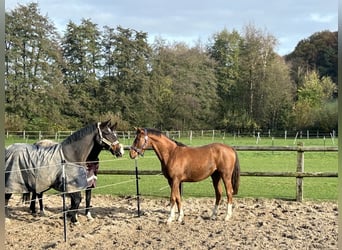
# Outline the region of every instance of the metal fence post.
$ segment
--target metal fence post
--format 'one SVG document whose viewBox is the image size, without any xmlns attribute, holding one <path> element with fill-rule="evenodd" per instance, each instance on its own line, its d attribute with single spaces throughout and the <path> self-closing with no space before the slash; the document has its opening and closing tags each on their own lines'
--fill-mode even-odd
<svg viewBox="0 0 342 250">
<path fill-rule="evenodd" d="M 136 186 L 137 202 L 137 216 L 140 217 L 140 196 L 139 185 L 139 181 L 138 166 L 137 159 L 135 159 L 135 170 L 136 182 Z"/>
<path fill-rule="evenodd" d="M 67 240 L 67 234 L 66 227 L 67 215 L 65 199 L 66 189 L 66 184 L 65 167 L 65 163 L 66 163 L 64 159 L 63 158 L 61 163 L 62 165 L 62 185 L 63 183 L 62 190 L 63 188 L 62 192 L 63 210 L 63 219 L 64 237 L 64 242 L 68 241 Z"/>
<path fill-rule="evenodd" d="M 297 158 L 297 172 L 303 173 L 304 171 L 304 154 L 303 143 L 298 143 Z M 302 202 L 303 198 L 303 177 L 298 176 L 297 178 L 296 176 L 296 199 L 298 202 Z"/>
</svg>

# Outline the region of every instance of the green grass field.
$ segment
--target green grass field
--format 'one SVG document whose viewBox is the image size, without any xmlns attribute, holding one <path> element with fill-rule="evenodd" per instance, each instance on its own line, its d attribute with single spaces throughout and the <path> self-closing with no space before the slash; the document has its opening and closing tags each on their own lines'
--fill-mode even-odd
<svg viewBox="0 0 342 250">
<path fill-rule="evenodd" d="M 252 177 L 241 176 L 239 194 L 235 197 L 242 197 L 291 199 L 292 201 L 296 196 L 296 178 L 292 177 Z M 296 170 L 297 158 L 297 152 L 281 152 L 277 151 L 273 152 L 239 151 L 238 153 L 242 172 L 262 171 L 283 172 L 293 172 Z M 212 140 L 212 138 L 209 137 L 205 138 L 195 138 L 190 141 L 189 138 L 176 139 L 191 146 L 205 145 L 214 141 L 221 142 L 234 146 L 258 145 L 263 146 L 294 146 L 299 142 L 303 142 L 305 146 L 337 146 L 337 140 L 324 140 L 323 138 L 311 139 L 279 139 L 263 138 L 256 144 L 256 138 L 236 138 L 230 137 Z M 128 152 L 126 149 L 124 157 L 115 159 L 109 152 L 103 151 L 100 155 L 100 170 L 105 169 L 134 170 L 136 162 L 139 170 L 160 170 L 160 163 L 155 154 L 152 150 L 146 152 L 144 157 L 140 157 L 137 161 L 129 159 Z M 97 188 L 93 191 L 96 194 L 106 194 L 128 196 L 132 196 L 136 195 L 136 180 L 135 176 L 109 175 L 99 175 L 98 178 Z M 338 178 L 304 178 L 304 199 L 309 200 L 337 200 L 338 194 L 337 188 L 338 182 Z M 305 172 L 337 172 L 338 168 L 338 156 L 336 152 L 305 152 Z M 160 197 L 169 197 L 170 189 L 165 178 L 161 175 L 149 176 L 145 175 L 141 175 L 139 179 L 139 187 L 141 196 Z M 183 197 L 214 197 L 214 190 L 211 183 L 211 177 L 203 181 L 194 183 L 184 183 L 183 188 Z M 119 141 L 125 145 L 131 145 L 132 140 L 123 139 Z M 6 140 L 6 145 L 19 141 L 14 140 Z"/>
</svg>

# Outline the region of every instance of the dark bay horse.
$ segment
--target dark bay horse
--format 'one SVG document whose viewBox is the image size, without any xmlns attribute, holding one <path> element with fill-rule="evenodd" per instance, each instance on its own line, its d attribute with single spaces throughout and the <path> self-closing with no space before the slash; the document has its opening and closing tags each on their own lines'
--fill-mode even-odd
<svg viewBox="0 0 342 250">
<path fill-rule="evenodd" d="M 145 149 L 152 147 L 161 163 L 161 168 L 163 175 L 167 178 L 171 191 L 170 201 L 171 203 L 171 210 L 167 223 L 171 223 L 175 218 L 176 203 L 177 205 L 179 214 L 178 221 L 181 222 L 184 216 L 181 200 L 180 188 L 182 182 L 195 182 L 203 180 L 211 175 L 216 196 L 216 200 L 212 215 L 212 219 L 216 217 L 218 208 L 222 195 L 221 178 L 223 181 L 227 195 L 227 208 L 225 220 L 228 220 L 232 215 L 233 194 L 237 194 L 239 185 L 240 167 L 238 157 L 236 152 L 233 148 L 221 143 L 213 143 L 208 145 L 197 147 L 189 147 L 171 139 L 156 129 L 136 128 L 136 136 L 130 150 L 130 154 L 131 160 L 144 153 Z"/>
<path fill-rule="evenodd" d="M 32 192 L 38 194 L 42 193 L 51 188 L 53 188 L 59 191 L 63 191 L 61 179 L 62 175 L 62 163 L 64 161 L 67 186 L 67 191 L 71 198 L 71 207 L 70 216 L 73 223 L 77 223 L 77 210 L 81 201 L 81 195 L 80 190 L 84 189 L 88 186 L 86 175 L 85 163 L 91 151 L 96 149 L 99 153 L 103 148 L 111 151 L 113 155 L 119 156 L 121 155 L 119 142 L 114 132 L 117 124 L 111 125 L 110 121 L 91 124 L 77 131 L 72 134 L 59 144 L 54 145 L 47 147 L 41 147 L 36 145 L 26 144 L 14 144 L 6 148 L 5 159 L 5 204 L 8 215 L 8 201 L 13 193 L 27 193 Z M 77 168 L 78 172 L 74 173 Z"/>
<path fill-rule="evenodd" d="M 99 166 L 99 162 L 98 155 L 100 154 L 101 148 L 97 147 L 93 147 L 92 151 L 90 153 L 87 158 L 86 164 L 87 180 L 88 184 L 85 193 L 85 199 L 86 205 L 85 210 L 85 214 L 89 220 L 93 220 L 90 210 L 91 204 L 91 198 L 92 188 L 96 188 L 96 183 Z M 36 214 L 36 198 L 38 198 L 40 210 L 40 214 L 44 215 L 43 193 L 37 194 L 33 192 L 30 200 L 30 193 L 24 194 L 22 200 L 26 202 L 29 201 L 30 203 L 30 209 L 32 214 Z M 57 144 L 57 142 L 50 140 L 41 140 L 33 144 L 43 147 L 51 146 Z M 122 144 L 118 144 L 120 145 L 120 156 L 124 156 L 124 148 Z"/>
<path fill-rule="evenodd" d="M 88 185 L 85 191 L 85 199 L 86 203 L 85 214 L 87 216 L 88 220 L 93 220 L 93 218 L 90 211 L 91 204 L 91 200 L 92 188 L 95 188 L 96 186 L 97 175 L 99 167 L 99 161 L 98 157 L 99 153 L 100 153 L 98 148 L 93 148 L 93 149 L 90 153 L 87 159 L 87 177 Z M 120 146 L 120 156 L 124 156 L 124 149 L 123 145 L 119 144 Z"/>
</svg>

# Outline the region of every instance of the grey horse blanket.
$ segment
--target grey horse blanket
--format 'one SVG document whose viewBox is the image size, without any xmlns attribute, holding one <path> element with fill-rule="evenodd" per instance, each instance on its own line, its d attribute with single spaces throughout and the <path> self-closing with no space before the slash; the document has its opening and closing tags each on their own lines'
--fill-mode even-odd
<svg viewBox="0 0 342 250">
<path fill-rule="evenodd" d="M 36 193 L 40 193 L 52 188 L 62 191 L 62 166 L 63 154 L 61 145 L 57 144 L 51 147 L 43 147 L 30 144 L 16 143 L 5 149 L 5 193 L 25 193 L 35 191 Z M 86 169 L 82 166 L 71 163 L 64 164 L 67 192 L 73 192 L 78 191 L 87 187 Z"/>
</svg>

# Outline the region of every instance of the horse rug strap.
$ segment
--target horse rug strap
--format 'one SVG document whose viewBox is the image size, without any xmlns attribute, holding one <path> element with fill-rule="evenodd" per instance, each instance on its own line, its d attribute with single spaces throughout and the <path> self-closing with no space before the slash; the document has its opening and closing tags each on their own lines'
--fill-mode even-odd
<svg viewBox="0 0 342 250">
<path fill-rule="evenodd" d="M 97 173 L 98 175 L 99 163 L 97 162 L 92 162 L 87 164 L 87 177 L 88 187 L 93 188 L 95 188 L 96 187 Z"/>
</svg>

